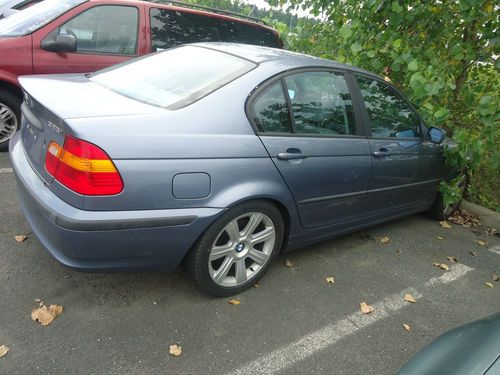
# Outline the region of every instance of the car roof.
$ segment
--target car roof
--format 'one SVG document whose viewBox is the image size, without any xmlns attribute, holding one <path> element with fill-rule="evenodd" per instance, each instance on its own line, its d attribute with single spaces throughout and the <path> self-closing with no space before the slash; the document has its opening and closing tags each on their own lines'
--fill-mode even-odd
<svg viewBox="0 0 500 375">
<path fill-rule="evenodd" d="M 357 72 L 383 79 L 383 78 L 372 72 L 368 71 L 346 64 L 339 63 L 331 60 L 320 58 L 305 54 L 275 48 L 245 44 L 214 42 L 206 42 L 202 43 L 194 43 L 194 45 L 219 51 L 234 55 L 251 61 L 258 64 L 267 63 L 278 63 L 284 66 L 284 70 L 289 69 L 303 67 L 323 67 L 346 70 Z"/>
</svg>

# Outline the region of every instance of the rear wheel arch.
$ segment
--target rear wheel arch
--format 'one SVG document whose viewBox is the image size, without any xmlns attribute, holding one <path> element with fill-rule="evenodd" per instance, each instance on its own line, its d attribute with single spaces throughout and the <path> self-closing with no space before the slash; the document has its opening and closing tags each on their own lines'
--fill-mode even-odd
<svg viewBox="0 0 500 375">
<path fill-rule="evenodd" d="M 0 91 L 8 92 L 9 93 L 13 95 L 21 102 L 23 95 L 22 91 L 20 87 L 2 79 L 0 79 Z"/>
</svg>

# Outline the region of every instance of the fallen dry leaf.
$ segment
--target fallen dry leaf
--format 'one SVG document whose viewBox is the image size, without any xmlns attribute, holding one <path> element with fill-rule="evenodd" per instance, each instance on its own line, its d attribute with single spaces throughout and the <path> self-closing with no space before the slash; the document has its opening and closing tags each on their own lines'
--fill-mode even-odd
<svg viewBox="0 0 500 375">
<path fill-rule="evenodd" d="M 404 323 L 403 322 L 403 326 L 405 330 L 410 331 L 411 329 L 409 325 Z"/>
<path fill-rule="evenodd" d="M 379 238 L 379 241 L 385 244 L 389 243 L 390 242 L 390 238 L 386 236 Z"/>
<path fill-rule="evenodd" d="M 326 282 L 329 283 L 334 284 L 335 280 L 333 276 L 329 276 L 331 277 L 326 277 Z"/>
<path fill-rule="evenodd" d="M 441 227 L 448 229 L 451 229 L 452 228 L 450 224 L 446 221 L 440 221 L 439 223 Z"/>
<path fill-rule="evenodd" d="M 486 231 L 486 233 L 490 236 L 499 235 L 499 231 L 495 228 L 488 228 Z"/>
<path fill-rule="evenodd" d="M 285 262 L 285 266 L 290 268 L 291 266 L 292 268 L 293 264 L 290 260 L 291 259 L 286 259 Z"/>
<path fill-rule="evenodd" d="M 43 326 L 49 325 L 55 318 L 55 317 L 48 309 L 45 305 L 38 308 L 32 310 L 31 315 L 31 317 L 33 321 L 37 321 Z"/>
<path fill-rule="evenodd" d="M 239 305 L 241 302 L 239 300 L 235 299 L 232 299 L 227 302 L 230 304 L 235 305 Z"/>
<path fill-rule="evenodd" d="M 434 261 L 433 266 L 438 267 L 440 267 L 440 263 L 435 262 Z"/>
<path fill-rule="evenodd" d="M 449 261 L 453 263 L 459 262 L 458 261 L 458 259 L 454 256 L 449 256 L 447 257 L 448 261 Z"/>
<path fill-rule="evenodd" d="M 443 237 L 439 236 L 438 235 L 437 239 L 442 240 L 443 240 Z"/>
<path fill-rule="evenodd" d="M 466 228 L 477 227 L 482 225 L 478 217 L 470 213 L 465 210 L 456 210 L 448 219 L 448 221 L 452 222 L 458 225 L 461 225 Z"/>
<path fill-rule="evenodd" d="M 169 354 L 175 357 L 179 357 L 182 353 L 182 347 L 176 344 L 172 344 L 174 345 L 170 345 L 169 350 Z"/>
<path fill-rule="evenodd" d="M 15 240 L 19 243 L 23 242 L 24 241 L 28 238 L 26 235 L 16 235 L 15 238 Z"/>
<path fill-rule="evenodd" d="M 49 308 L 48 307 L 50 313 L 56 317 L 62 314 L 63 310 L 63 306 L 59 305 L 50 305 Z"/>
<path fill-rule="evenodd" d="M 444 263 L 441 263 L 439 266 L 440 269 L 447 271 L 450 269 L 448 265 Z"/>
<path fill-rule="evenodd" d="M 390 83 L 391 81 L 391 80 L 388 76 L 384 76 L 384 81 L 385 81 Z"/>
<path fill-rule="evenodd" d="M 487 287 L 492 288 L 495 286 L 493 284 L 489 282 L 486 282 L 484 283 Z"/>
<path fill-rule="evenodd" d="M 398 249 L 399 250 L 396 250 L 397 253 L 402 254 L 402 251 Z"/>
<path fill-rule="evenodd" d="M 475 257 L 476 256 L 478 255 L 473 251 L 470 251 L 469 253 L 470 255 Z"/>
<path fill-rule="evenodd" d="M 48 307 L 40 300 L 39 304 L 39 308 L 32 309 L 31 315 L 32 321 L 37 321 L 43 326 L 49 325 L 54 319 L 61 315 L 63 311 L 63 307 L 60 305 L 51 305 Z"/>
<path fill-rule="evenodd" d="M 486 246 L 486 242 L 482 240 L 476 240 L 475 242 L 478 244 L 482 246 Z"/>
<path fill-rule="evenodd" d="M 500 281 L 500 276 L 495 274 L 493 274 L 492 277 L 493 281 Z"/>
<path fill-rule="evenodd" d="M 255 288 L 259 288 L 260 286 L 260 284 L 258 283 L 256 283 L 252 286 Z"/>
<path fill-rule="evenodd" d="M 366 303 L 367 302 L 364 302 L 360 303 L 360 309 L 363 314 L 369 314 L 373 312 L 374 310 L 374 308 Z"/>
<path fill-rule="evenodd" d="M 9 349 L 10 348 L 5 345 L 1 345 L 0 348 L 0 358 L 6 355 L 9 350 Z"/>
<path fill-rule="evenodd" d="M 404 301 L 412 303 L 416 303 L 416 301 L 414 297 L 410 294 L 405 294 L 404 299 Z"/>
</svg>

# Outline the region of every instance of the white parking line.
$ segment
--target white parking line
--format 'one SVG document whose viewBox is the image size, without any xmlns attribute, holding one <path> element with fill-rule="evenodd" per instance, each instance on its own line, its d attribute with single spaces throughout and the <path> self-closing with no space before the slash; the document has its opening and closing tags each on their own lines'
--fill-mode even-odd
<svg viewBox="0 0 500 375">
<path fill-rule="evenodd" d="M 13 168 L 0 168 L 0 174 L 5 173 L 11 173 L 13 172 Z"/>
<path fill-rule="evenodd" d="M 489 252 L 490 251 L 499 255 L 500 255 L 500 245 L 499 245 L 489 248 Z"/>
<path fill-rule="evenodd" d="M 286 346 L 276 350 L 265 356 L 253 361 L 234 371 L 229 373 L 232 375 L 244 375 L 271 374 L 289 367 L 295 363 L 303 360 L 315 353 L 355 333 L 359 330 L 369 326 L 387 317 L 408 305 L 403 298 L 405 294 L 412 294 L 415 299 L 421 298 L 422 294 L 414 288 L 408 288 L 396 294 L 390 296 L 373 304 L 374 310 L 372 314 L 366 315 L 359 312 L 355 312 L 343 319 L 313 332 Z M 431 287 L 441 284 L 447 284 L 460 278 L 473 269 L 463 264 L 456 264 L 451 267 L 450 271 L 444 273 L 439 277 L 433 278 L 424 284 L 425 287 Z"/>
</svg>

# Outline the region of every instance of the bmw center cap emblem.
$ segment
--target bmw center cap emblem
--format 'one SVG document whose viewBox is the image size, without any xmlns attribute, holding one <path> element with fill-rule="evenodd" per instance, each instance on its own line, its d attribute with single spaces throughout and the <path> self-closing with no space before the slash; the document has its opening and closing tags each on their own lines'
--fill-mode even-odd
<svg viewBox="0 0 500 375">
<path fill-rule="evenodd" d="M 244 247 L 244 244 L 242 243 L 238 243 L 235 248 L 236 251 L 239 252 L 243 251 Z"/>
</svg>

